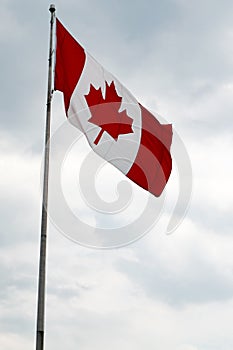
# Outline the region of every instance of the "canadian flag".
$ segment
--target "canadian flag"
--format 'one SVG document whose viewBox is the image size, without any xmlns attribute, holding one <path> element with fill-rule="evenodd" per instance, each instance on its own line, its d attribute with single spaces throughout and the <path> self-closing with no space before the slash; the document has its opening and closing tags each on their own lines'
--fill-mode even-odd
<svg viewBox="0 0 233 350">
<path fill-rule="evenodd" d="M 172 124 L 162 125 L 147 109 L 143 107 L 125 87 L 110 73 L 105 69 L 77 42 L 57 19 L 56 24 L 56 54 L 55 77 L 55 90 L 63 91 L 66 114 L 71 123 L 81 130 L 85 135 L 90 145 L 96 153 L 116 167 L 130 179 L 143 188 L 156 196 L 160 196 L 170 176 L 172 165 L 170 150 L 172 139 Z"/>
</svg>

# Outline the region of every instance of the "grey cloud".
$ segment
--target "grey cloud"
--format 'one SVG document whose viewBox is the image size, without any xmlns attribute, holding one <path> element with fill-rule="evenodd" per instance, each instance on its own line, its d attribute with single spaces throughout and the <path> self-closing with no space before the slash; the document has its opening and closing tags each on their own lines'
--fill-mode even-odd
<svg viewBox="0 0 233 350">
<path fill-rule="evenodd" d="M 25 242 L 34 242 L 39 236 L 39 218 L 40 214 L 39 206 L 34 206 L 32 211 L 32 204 L 28 198 L 17 198 L 19 199 L 1 196 L 1 200 L 3 204 L 1 206 L 1 212 L 2 216 L 1 223 L 1 246 L 13 246 Z"/>
<path fill-rule="evenodd" d="M 141 258 L 140 263 L 126 262 L 122 261 L 117 263 L 117 268 L 123 273 L 127 274 L 129 278 L 145 291 L 148 296 L 153 299 L 158 299 L 175 307 L 182 307 L 190 303 L 202 303 L 214 301 L 229 300 L 233 297 L 233 284 L 216 271 L 214 266 L 197 256 L 193 256 L 191 261 L 185 269 L 185 272 L 180 274 L 173 274 L 169 269 L 165 269 L 158 260 L 154 259 L 153 264 L 148 262 L 143 263 Z"/>
<path fill-rule="evenodd" d="M 35 305 L 32 301 L 34 297 L 34 303 L 36 300 L 36 283 L 35 262 L 25 263 L 19 263 L 16 258 L 12 258 L 10 262 L 4 263 L 1 258 L 0 281 L 0 294 L 1 298 L 0 305 L 1 312 L 0 319 L 0 323 L 1 333 L 12 334 L 20 334 L 24 337 L 28 337 L 34 333 Z M 18 255 L 22 254 L 19 246 L 18 248 Z M 12 256 L 10 250 L 8 257 Z M 3 254 L 0 250 L 0 256 Z"/>
<path fill-rule="evenodd" d="M 221 210 L 213 205 L 209 204 L 207 209 L 205 203 L 195 203 L 192 207 L 191 214 L 189 215 L 190 219 L 198 225 L 202 229 L 212 230 L 220 235 L 225 234 L 232 235 L 232 228 L 233 224 L 232 211 L 230 207 L 228 210 Z"/>
<path fill-rule="evenodd" d="M 29 317 L 24 315 L 15 316 L 10 316 L 4 317 L 3 321 L 0 319 L 1 332 L 3 333 L 4 332 L 14 334 L 20 334 L 25 336 L 32 336 L 30 335 L 34 333 L 33 324 L 33 320 L 34 322 L 33 314 L 31 319 L 27 318 Z"/>
<path fill-rule="evenodd" d="M 7 2 L 8 9 L 17 23 L 18 28 L 15 27 L 9 23 L 8 32 L 5 33 L 6 39 L 9 35 L 11 40 L 5 40 L 2 44 L 3 55 L 1 55 L 0 62 L 2 68 L 2 78 L 4 85 L 1 90 L 1 96 L 2 100 L 1 107 L 1 125 L 2 129 L 17 137 L 23 143 L 32 143 L 33 138 L 41 139 L 43 135 L 44 116 L 45 112 L 47 79 L 48 33 L 49 24 L 46 21 L 46 14 L 41 17 L 42 12 L 42 8 L 36 4 L 30 5 L 28 2 L 20 3 Z M 18 29 L 22 33 L 18 34 L 13 32 Z"/>
</svg>

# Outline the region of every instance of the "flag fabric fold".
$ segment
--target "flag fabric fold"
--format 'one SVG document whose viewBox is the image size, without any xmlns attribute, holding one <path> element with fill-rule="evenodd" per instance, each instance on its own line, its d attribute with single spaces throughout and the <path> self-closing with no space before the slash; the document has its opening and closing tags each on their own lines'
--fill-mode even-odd
<svg viewBox="0 0 233 350">
<path fill-rule="evenodd" d="M 172 124 L 161 124 L 154 115 L 141 105 L 129 91 L 109 72 L 105 69 L 75 40 L 57 18 L 56 27 L 56 54 L 55 77 L 55 90 L 61 91 L 64 96 L 65 111 L 69 121 L 84 133 L 92 149 L 104 159 L 112 164 L 138 185 L 156 196 L 160 196 L 164 189 L 169 178 L 172 168 L 172 161 L 170 150 L 172 139 Z"/>
</svg>

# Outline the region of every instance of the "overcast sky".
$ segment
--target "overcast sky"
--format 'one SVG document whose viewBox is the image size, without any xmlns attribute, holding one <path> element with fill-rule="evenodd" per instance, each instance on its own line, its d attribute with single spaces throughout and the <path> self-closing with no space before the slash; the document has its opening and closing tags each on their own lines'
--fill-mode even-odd
<svg viewBox="0 0 233 350">
<path fill-rule="evenodd" d="M 189 210 L 181 225 L 172 235 L 166 235 L 164 229 L 169 218 L 176 193 L 173 186 L 177 173 L 175 169 L 167 187 L 167 205 L 159 223 L 138 241 L 123 248 L 105 251 L 82 247 L 66 238 L 49 222 L 46 328 L 46 349 L 89 350 L 117 349 L 134 350 L 150 349 L 167 350 L 233 350 L 233 234 L 233 192 L 232 188 L 233 168 L 232 156 L 233 140 L 233 26 L 232 22 L 233 2 L 229 0 L 181 0 L 147 1 L 67 0 L 56 2 L 58 17 L 87 50 L 110 71 L 148 108 L 156 111 L 174 126 L 185 144 L 193 168 L 193 192 Z M 0 0 L 1 84 L 1 121 L 0 138 L 1 190 L 0 301 L 0 348 L 4 350 L 30 350 L 35 345 L 35 329 L 41 200 L 40 177 L 43 149 L 47 79 L 49 20 L 49 1 Z M 79 200 L 77 191 L 69 197 L 73 185 L 68 183 L 67 200 L 76 203 L 84 221 L 108 225 L 109 221 L 90 213 Z M 52 132 L 65 120 L 62 96 L 58 91 L 53 99 Z M 99 181 L 99 193 L 107 200 L 111 200 L 111 183 L 107 177 L 112 170 L 107 169 Z M 89 149 L 84 141 L 75 154 L 81 159 Z M 127 218 L 132 221 L 140 205 L 136 202 Z M 144 191 L 133 186 L 135 197 L 144 195 Z"/>
</svg>

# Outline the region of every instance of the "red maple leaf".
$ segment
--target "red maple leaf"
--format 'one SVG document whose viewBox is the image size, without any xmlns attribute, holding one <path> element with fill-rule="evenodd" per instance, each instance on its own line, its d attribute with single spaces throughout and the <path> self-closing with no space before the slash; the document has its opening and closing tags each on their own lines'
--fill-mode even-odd
<svg viewBox="0 0 233 350">
<path fill-rule="evenodd" d="M 133 133 L 132 127 L 133 119 L 128 116 L 125 110 L 119 113 L 119 110 L 121 105 L 122 97 L 118 96 L 115 86 L 114 81 L 109 85 L 105 81 L 106 91 L 105 99 L 104 99 L 100 87 L 97 91 L 91 83 L 89 94 L 85 95 L 86 100 L 91 112 L 91 117 L 88 121 L 92 123 L 101 127 L 101 130 L 96 138 L 94 142 L 97 145 L 105 130 L 109 135 L 111 135 L 117 142 L 119 135 Z"/>
</svg>

